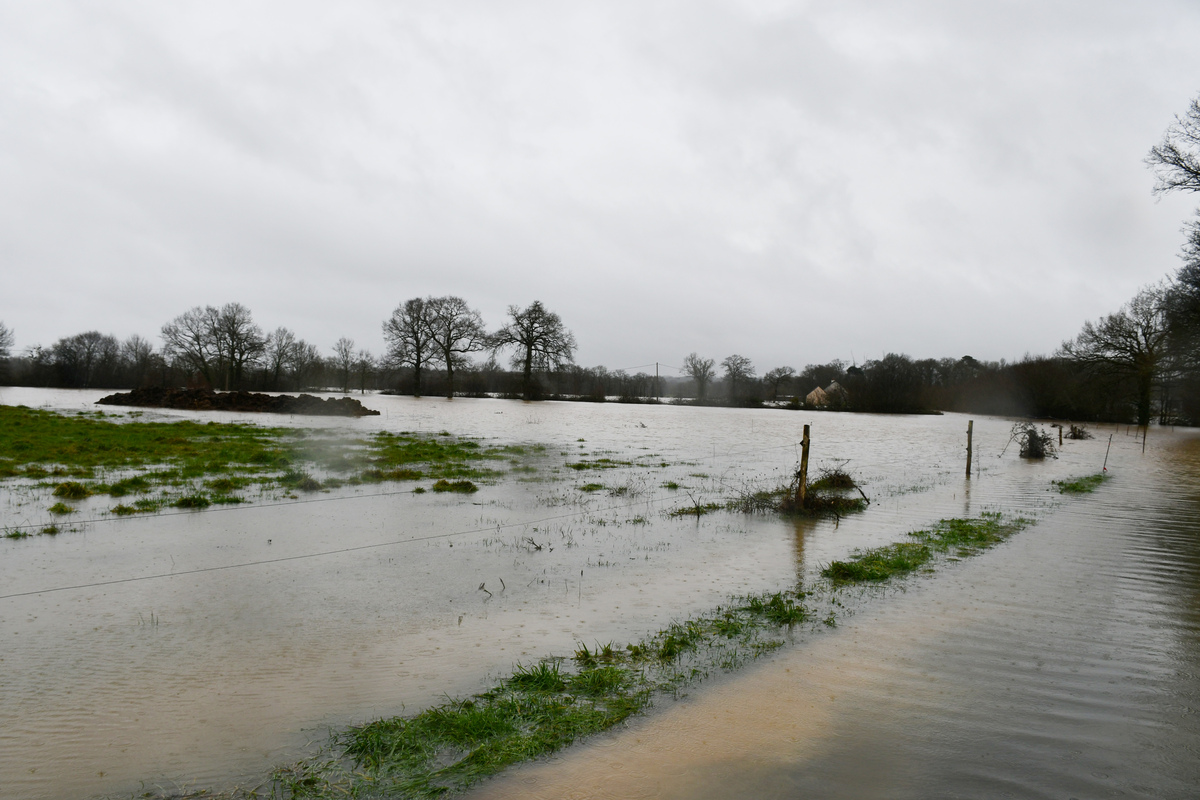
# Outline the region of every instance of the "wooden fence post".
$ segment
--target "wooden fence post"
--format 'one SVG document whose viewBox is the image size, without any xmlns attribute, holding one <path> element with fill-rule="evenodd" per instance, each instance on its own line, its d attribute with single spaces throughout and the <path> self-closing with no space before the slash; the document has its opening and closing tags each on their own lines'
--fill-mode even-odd
<svg viewBox="0 0 1200 800">
<path fill-rule="evenodd" d="M 796 494 L 796 501 L 797 509 L 802 509 L 805 507 L 807 486 L 807 473 L 810 444 L 810 425 L 806 424 L 803 427 L 802 449 L 799 476 L 799 481 Z"/>
<path fill-rule="evenodd" d="M 973 442 L 973 420 L 968 420 L 967 439 L 966 464 L 966 479 L 971 480 L 971 469 Z"/>
</svg>

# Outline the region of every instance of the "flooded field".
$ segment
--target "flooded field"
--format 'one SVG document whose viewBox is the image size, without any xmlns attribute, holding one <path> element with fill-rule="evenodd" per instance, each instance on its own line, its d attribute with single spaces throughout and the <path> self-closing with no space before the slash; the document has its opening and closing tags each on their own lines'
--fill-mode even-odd
<svg viewBox="0 0 1200 800">
<path fill-rule="evenodd" d="M 116 518 L 109 497 L 88 498 L 59 535 L 0 540 L 0 798 L 72 798 L 251 784 L 326 742 L 331 728 L 420 709 L 444 697 L 479 691 L 518 662 L 572 653 L 579 643 L 627 642 L 744 593 L 787 588 L 855 549 L 886 544 L 941 518 L 998 510 L 1034 516 L 1039 522 L 994 550 L 904 582 L 904 589 L 851 593 L 837 627 L 796 630 L 789 646 L 739 672 L 710 679 L 681 701 L 664 701 L 624 729 L 479 787 L 480 796 L 602 797 L 847 796 L 1187 797 L 1200 777 L 1200 676 L 1200 438 L 1195 431 L 1152 430 L 1146 450 L 1123 428 L 1096 429 L 1097 439 L 1066 443 L 1058 460 L 1024 463 L 1008 443 L 1011 420 L 975 420 L 979 472 L 969 485 L 963 479 L 966 416 L 887 417 L 776 411 L 366 396 L 381 416 L 354 420 L 148 411 L 141 419 L 196 419 L 321 428 L 330 437 L 361 438 L 382 430 L 442 433 L 521 447 L 475 495 L 414 494 L 410 484 L 376 484 L 199 511 Z M 812 424 L 814 469 L 843 465 L 873 501 L 861 516 L 814 522 L 720 512 L 697 518 L 671 517 L 669 511 L 781 483 L 791 474 L 803 424 Z M 0 483 L 0 525 L 44 525 L 47 491 Z M 0 404 L 86 411 L 102 393 L 2 388 Z M 1110 480 L 1092 496 L 1061 497 L 1050 482 L 1099 472 L 1111 432 Z"/>
</svg>

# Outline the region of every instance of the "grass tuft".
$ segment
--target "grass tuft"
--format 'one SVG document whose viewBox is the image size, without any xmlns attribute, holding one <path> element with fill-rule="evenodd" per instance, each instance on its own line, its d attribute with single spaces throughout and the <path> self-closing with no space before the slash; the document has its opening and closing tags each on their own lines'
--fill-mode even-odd
<svg viewBox="0 0 1200 800">
<path fill-rule="evenodd" d="M 857 553 L 848 561 L 834 561 L 822 570 L 822 575 L 838 583 L 851 582 L 872 582 L 883 581 L 897 575 L 907 574 L 927 563 L 932 558 L 932 551 L 925 545 L 912 542 L 902 542 Z"/>
<path fill-rule="evenodd" d="M 67 481 L 57 485 L 53 491 L 54 496 L 72 500 L 78 500 L 86 498 L 92 495 L 92 490 L 87 486 L 81 483 L 74 481 Z"/>
<path fill-rule="evenodd" d="M 507 680 L 506 685 L 511 688 L 537 692 L 556 692 L 561 691 L 565 688 L 566 684 L 557 662 L 540 662 L 535 665 L 526 666 L 518 664 L 514 669 L 512 676 Z"/>
<path fill-rule="evenodd" d="M 200 494 L 184 495 L 170 504 L 174 507 L 184 509 L 195 509 L 197 510 L 209 507 L 212 502 L 205 496 Z"/>
<path fill-rule="evenodd" d="M 475 484 L 468 480 L 448 481 L 444 479 L 439 479 L 432 485 L 432 491 L 439 492 L 473 493 L 478 491 L 478 487 Z"/>
<path fill-rule="evenodd" d="M 783 626 L 791 626 L 804 621 L 807 617 L 807 613 L 804 607 L 796 602 L 798 595 L 794 593 L 777 592 L 773 594 L 750 598 L 745 609 L 751 613 L 762 617 L 774 625 Z"/>
</svg>

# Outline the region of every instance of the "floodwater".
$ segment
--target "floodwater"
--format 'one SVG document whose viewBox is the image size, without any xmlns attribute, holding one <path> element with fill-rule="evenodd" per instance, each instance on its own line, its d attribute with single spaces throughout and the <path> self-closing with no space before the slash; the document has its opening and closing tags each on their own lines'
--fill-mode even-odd
<svg viewBox="0 0 1200 800">
<path fill-rule="evenodd" d="M 319 427 L 351 436 L 381 430 L 450 431 L 500 444 L 543 444 L 546 452 L 520 457 L 508 476 L 467 498 L 411 494 L 407 486 L 341 490 L 304 501 L 118 520 L 105 515 L 106 497 L 84 502 L 78 531 L 0 543 L 0 798 L 82 798 L 152 790 L 247 785 L 325 742 L 330 728 L 421 708 L 444 696 L 478 691 L 518 661 L 571 653 L 580 642 L 630 641 L 741 593 L 783 589 L 854 549 L 887 543 L 942 517 L 1007 509 L 1040 520 L 1002 546 L 891 590 L 854 594 L 836 629 L 797 632 L 792 646 L 735 674 L 711 680 L 622 729 L 479 787 L 482 797 L 983 797 L 1189 797 L 1200 780 L 1200 540 L 1200 432 L 1152 430 L 1146 450 L 1123 427 L 1115 431 L 1107 464 L 1114 478 L 1091 497 L 1062 498 L 1049 481 L 1098 472 L 1113 428 L 1098 429 L 1095 441 L 1067 442 L 1058 461 L 1023 463 L 1007 443 L 1010 420 L 980 418 L 974 423 L 978 473 L 968 486 L 962 477 L 966 416 L 887 417 L 776 411 L 366 396 L 381 417 L 343 420 L 165 412 L 144 418 L 193 417 Z M 720 512 L 693 520 L 669 518 L 665 511 L 781 482 L 794 464 L 804 423 L 812 423 L 814 469 L 845 464 L 873 499 L 867 513 L 843 520 L 801 524 Z M 0 403 L 83 410 L 102 393 L 0 388 Z M 0 495 L 0 525 L 39 524 L 49 503 L 11 487 Z M 563 466 L 582 457 L 634 461 L 644 465 L 581 473 Z M 609 490 L 580 492 L 591 481 Z"/>
</svg>

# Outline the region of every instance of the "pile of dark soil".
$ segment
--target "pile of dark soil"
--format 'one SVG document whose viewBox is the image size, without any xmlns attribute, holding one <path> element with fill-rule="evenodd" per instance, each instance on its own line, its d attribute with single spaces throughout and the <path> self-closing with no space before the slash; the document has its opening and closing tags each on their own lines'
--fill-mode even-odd
<svg viewBox="0 0 1200 800">
<path fill-rule="evenodd" d="M 218 392 L 208 389 L 185 389 L 162 387 L 150 387 L 111 395 L 98 400 L 96 404 L 126 406 L 168 408 L 190 410 L 204 410 L 357 417 L 380 414 L 380 412 L 365 408 L 359 401 L 349 397 L 331 398 L 324 399 L 305 394 L 297 396 L 261 394 L 242 391 Z"/>
</svg>

